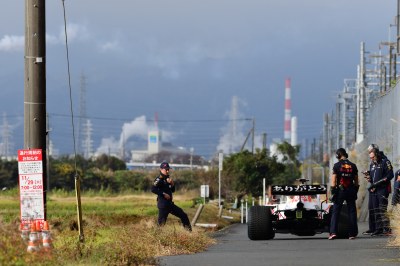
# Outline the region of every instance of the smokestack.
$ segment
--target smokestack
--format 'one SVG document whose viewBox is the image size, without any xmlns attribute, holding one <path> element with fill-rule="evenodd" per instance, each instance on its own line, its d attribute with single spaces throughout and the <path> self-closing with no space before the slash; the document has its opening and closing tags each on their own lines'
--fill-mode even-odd
<svg viewBox="0 0 400 266">
<path fill-rule="evenodd" d="M 285 81 L 285 101 L 284 120 L 284 140 L 289 141 L 290 141 L 291 135 L 291 98 L 290 94 L 291 86 L 291 82 L 290 78 L 287 78 Z"/>
<path fill-rule="evenodd" d="M 297 116 L 296 118 L 295 116 L 291 118 L 291 144 L 292 146 L 296 146 L 297 144 Z"/>
<path fill-rule="evenodd" d="M 156 130 L 158 130 L 158 112 L 155 112 L 155 114 L 154 121 Z"/>
</svg>

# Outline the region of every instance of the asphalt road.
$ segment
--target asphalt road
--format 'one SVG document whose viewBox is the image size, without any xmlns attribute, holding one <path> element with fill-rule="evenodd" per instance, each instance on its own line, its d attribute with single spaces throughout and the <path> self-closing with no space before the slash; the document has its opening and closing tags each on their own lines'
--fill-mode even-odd
<svg viewBox="0 0 400 266">
<path fill-rule="evenodd" d="M 400 265 L 400 247 L 388 247 L 387 244 L 390 238 L 386 237 L 373 237 L 360 235 L 354 240 L 343 239 L 327 240 L 328 234 L 326 233 L 310 237 L 299 237 L 288 234 L 277 234 L 273 240 L 263 241 L 252 241 L 247 238 L 247 224 L 236 224 L 216 234 L 217 244 L 212 246 L 206 252 L 189 255 L 170 256 L 160 258 L 160 265 L 165 266 L 217 266 L 227 265 L 232 266 L 281 265 L 329 265 L 342 266 L 347 265 L 358 266 L 375 265 L 373 266 L 386 265 Z M 366 230 L 366 223 L 359 223 L 359 231 L 362 232 Z"/>
</svg>

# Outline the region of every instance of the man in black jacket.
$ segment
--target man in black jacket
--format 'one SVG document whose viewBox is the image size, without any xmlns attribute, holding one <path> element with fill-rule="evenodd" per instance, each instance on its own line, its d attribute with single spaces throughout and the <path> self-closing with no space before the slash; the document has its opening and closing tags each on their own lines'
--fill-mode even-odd
<svg viewBox="0 0 400 266">
<path fill-rule="evenodd" d="M 369 177 L 369 181 L 371 184 L 370 188 L 368 189 L 371 196 L 372 204 L 369 215 L 372 217 L 373 224 L 369 227 L 375 231 L 370 235 L 374 236 L 385 235 L 391 235 L 391 231 L 388 217 L 387 216 L 387 210 L 389 193 L 391 192 L 391 181 L 394 177 L 393 168 L 390 161 L 386 158 L 382 157 L 381 152 L 375 148 L 371 150 L 370 154 L 371 164 L 370 163 Z"/>
<path fill-rule="evenodd" d="M 170 165 L 166 162 L 162 162 L 160 166 L 160 174 L 154 181 L 151 191 L 157 195 L 157 206 L 159 210 L 158 219 L 158 224 L 161 226 L 165 224 L 169 213 L 170 213 L 179 218 L 184 226 L 187 230 L 191 231 L 192 228 L 187 215 L 182 209 L 174 204 L 173 199 L 173 192 L 175 192 L 175 187 L 174 183 L 172 179 L 169 175 Z"/>
<path fill-rule="evenodd" d="M 349 220 L 348 222 L 349 232 L 348 239 L 355 239 L 358 233 L 357 216 L 356 206 L 355 202 L 357 198 L 357 194 L 359 187 L 358 170 L 356 165 L 348 160 L 348 155 L 344 148 L 339 148 L 336 152 L 336 157 L 339 161 L 333 165 L 333 172 L 331 180 L 331 199 L 333 203 L 331 220 L 329 240 L 334 240 L 337 236 L 339 216 L 344 202 L 345 200 L 347 204 Z"/>
</svg>

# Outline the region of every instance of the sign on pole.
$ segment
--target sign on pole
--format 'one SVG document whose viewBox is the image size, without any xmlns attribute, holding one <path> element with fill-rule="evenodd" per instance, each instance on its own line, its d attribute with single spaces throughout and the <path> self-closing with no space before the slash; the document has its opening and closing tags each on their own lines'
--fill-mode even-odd
<svg viewBox="0 0 400 266">
<path fill-rule="evenodd" d="M 206 204 L 206 196 L 208 199 L 209 195 L 209 185 L 201 185 L 201 197 L 205 198 L 204 199 L 204 204 Z"/>
<path fill-rule="evenodd" d="M 42 149 L 25 149 L 23 150 L 18 150 L 18 164 L 19 178 L 20 200 L 20 216 L 21 224 L 28 224 L 34 220 L 44 221 L 44 210 L 43 177 Z"/>
</svg>

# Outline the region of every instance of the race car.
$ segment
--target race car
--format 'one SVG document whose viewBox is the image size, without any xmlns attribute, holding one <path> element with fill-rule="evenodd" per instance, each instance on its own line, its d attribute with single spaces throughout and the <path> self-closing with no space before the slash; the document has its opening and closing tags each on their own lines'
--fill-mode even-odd
<svg viewBox="0 0 400 266">
<path fill-rule="evenodd" d="M 266 240 L 273 239 L 276 233 L 288 233 L 299 236 L 313 236 L 317 234 L 328 232 L 331 218 L 330 208 L 333 204 L 328 201 L 327 192 L 327 185 L 307 185 L 308 179 L 299 179 L 301 185 L 273 185 L 271 188 L 272 200 L 272 204 L 264 206 L 253 206 L 249 209 L 249 213 L 247 221 L 248 227 L 248 237 L 252 240 Z M 348 218 L 346 205 L 344 203 L 339 219 L 338 238 L 348 238 L 348 229 L 347 222 Z"/>
</svg>

